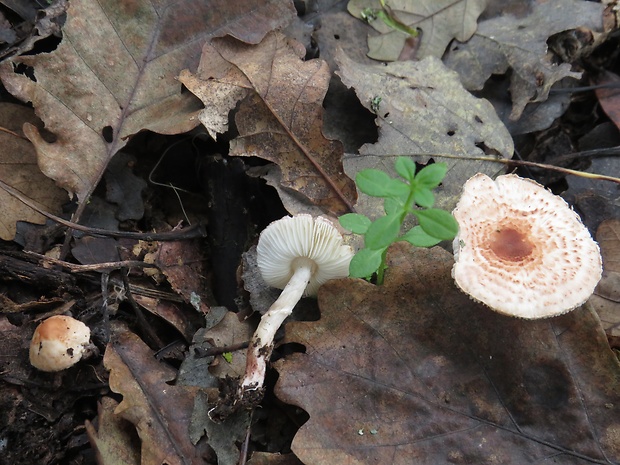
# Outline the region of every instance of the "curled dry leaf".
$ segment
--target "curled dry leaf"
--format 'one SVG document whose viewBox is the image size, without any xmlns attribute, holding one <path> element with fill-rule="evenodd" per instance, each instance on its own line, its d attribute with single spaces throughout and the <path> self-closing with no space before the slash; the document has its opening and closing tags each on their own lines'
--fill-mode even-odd
<svg viewBox="0 0 620 465">
<path fill-rule="evenodd" d="M 222 0 L 207 3 L 183 0 L 172 3 L 156 3 L 143 0 L 128 2 L 117 0 L 90 1 L 76 0 L 70 2 L 61 43 L 54 52 L 18 57 L 0 65 L 0 76 L 6 88 L 14 95 L 33 104 L 38 115 L 44 122 L 47 130 L 55 134 L 56 142 L 47 142 L 33 125 L 25 125 L 24 132 L 35 145 L 41 170 L 69 192 L 77 194 L 82 206 L 95 188 L 111 158 L 127 143 L 129 136 L 145 129 L 165 134 L 175 134 L 188 131 L 198 124 L 196 115 L 201 103 L 191 94 L 182 92 L 176 77 L 180 69 L 196 67 L 201 48 L 205 41 L 215 36 L 229 34 L 251 42 L 259 41 L 268 30 L 284 24 L 293 17 L 294 11 L 290 2 L 249 0 L 240 5 Z M 15 71 L 19 63 L 32 68 L 35 80 Z"/>
<path fill-rule="evenodd" d="M 140 454 L 133 436 L 135 436 L 135 432 L 131 423 L 114 413 L 114 412 L 119 403 L 110 397 L 103 397 L 98 404 L 98 416 L 95 425 L 88 420 L 84 424 L 91 444 L 97 455 L 98 463 L 104 464 L 127 465 L 140 465 Z"/>
<path fill-rule="evenodd" d="M 387 462 L 394 465 L 464 463 L 517 465 L 550 461 L 567 464 L 612 463 L 620 462 L 620 363 L 611 351 L 596 315 L 587 305 L 571 313 L 548 320 L 525 321 L 499 315 L 470 300 L 454 286 L 450 274 L 454 257 L 440 248 L 416 249 L 405 243 L 395 243 L 389 251 L 388 268 L 384 286 L 374 286 L 362 280 L 343 279 L 329 282 L 321 288 L 318 299 L 322 315 L 320 321 L 288 324 L 286 341 L 303 344 L 307 350 L 275 363 L 280 375 L 275 394 L 283 400 L 306 410 L 311 418 L 298 431 L 291 448 L 305 465 L 332 463 L 374 464 Z"/>
<path fill-rule="evenodd" d="M 134 424 L 142 443 L 141 464 L 202 465 L 206 463 L 190 440 L 188 430 L 194 404 L 197 388 L 172 384 L 177 371 L 156 360 L 153 353 L 134 333 L 123 332 L 113 337 L 107 347 L 104 358 L 104 365 L 110 372 L 109 384 L 111 390 L 123 396 L 123 400 L 113 412 Z"/>
<path fill-rule="evenodd" d="M 21 105 L 6 103 L 0 103 L 0 126 L 14 133 L 0 132 L 0 142 L 2 149 L 0 156 L 0 180 L 16 189 L 29 198 L 36 202 L 42 210 L 55 214 L 59 213 L 62 204 L 68 200 L 66 193 L 55 185 L 53 181 L 43 175 L 37 165 L 36 154 L 32 143 L 21 137 L 23 124 L 41 125 L 31 109 Z M 0 238 L 4 240 L 13 240 L 16 230 L 16 221 L 24 221 L 41 224 L 45 223 L 45 218 L 3 190 L 0 191 Z"/>
<path fill-rule="evenodd" d="M 465 43 L 454 43 L 444 57 L 445 64 L 458 72 L 466 88 L 472 90 L 481 90 L 488 78 L 493 74 L 502 74 L 512 68 L 510 92 L 513 104 L 510 119 L 515 120 L 519 119 L 527 103 L 545 101 L 552 86 L 565 77 L 579 78 L 581 73 L 571 71 L 571 63 L 555 63 L 548 51 L 547 39 L 551 36 L 560 32 L 581 27 L 594 32 L 603 33 L 603 14 L 604 4 L 574 0 L 557 0 L 559 1 L 537 3 L 528 16 L 517 18 L 510 15 L 504 15 L 481 22 L 475 34 Z"/>
<path fill-rule="evenodd" d="M 225 121 L 229 110 L 242 98 L 235 120 L 239 136 L 230 143 L 230 154 L 240 156 L 255 156 L 277 163 L 282 171 L 282 186 L 303 194 L 312 202 L 333 213 L 340 214 L 350 210 L 356 199 L 355 184 L 343 173 L 342 162 L 343 149 L 341 142 L 327 139 L 322 132 L 322 102 L 328 87 L 331 73 L 326 62 L 319 60 L 302 61 L 306 50 L 301 44 L 278 33 L 271 33 L 257 46 L 247 45 L 231 38 L 216 39 L 204 47 L 199 72 L 195 75 L 183 71 L 179 79 L 207 105 L 199 118 L 212 135 L 226 129 Z"/>
</svg>

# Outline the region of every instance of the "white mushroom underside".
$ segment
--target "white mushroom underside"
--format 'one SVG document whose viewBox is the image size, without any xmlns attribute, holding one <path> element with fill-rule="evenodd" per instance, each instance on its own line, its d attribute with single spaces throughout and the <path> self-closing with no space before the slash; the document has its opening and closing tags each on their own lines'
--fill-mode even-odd
<svg viewBox="0 0 620 465">
<path fill-rule="evenodd" d="M 551 193 L 534 181 L 511 175 L 500 176 L 494 181 L 485 175 L 478 174 L 466 183 L 461 199 L 453 213 L 459 224 L 459 233 L 454 242 L 455 262 L 452 273 L 457 285 L 465 292 L 499 312 L 525 318 L 542 318 L 561 314 L 580 306 L 589 298 L 601 277 L 602 267 L 599 248 L 577 215 L 562 198 Z M 513 230 L 527 238 L 530 249 L 523 257 L 508 260 L 498 256 L 490 245 L 498 231 Z"/>
<path fill-rule="evenodd" d="M 348 276 L 349 264 L 353 254 L 351 248 L 343 244 L 342 237 L 329 220 L 321 217 L 314 218 L 310 215 L 301 214 L 293 217 L 287 217 L 270 224 L 262 233 L 257 248 L 257 264 L 266 283 L 273 287 L 284 288 L 293 274 L 296 259 L 300 257 L 311 259 L 314 263 L 311 279 L 303 295 L 316 295 L 318 288 L 329 279 Z"/>
</svg>

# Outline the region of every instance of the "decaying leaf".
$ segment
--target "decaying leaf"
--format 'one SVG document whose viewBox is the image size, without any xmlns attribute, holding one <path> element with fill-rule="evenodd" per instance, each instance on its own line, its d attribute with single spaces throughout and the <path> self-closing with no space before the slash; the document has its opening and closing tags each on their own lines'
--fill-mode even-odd
<svg viewBox="0 0 620 465">
<path fill-rule="evenodd" d="M 620 76 L 609 71 L 603 71 L 596 82 L 597 85 L 608 86 L 596 89 L 595 92 L 599 102 L 602 108 L 616 126 L 620 128 L 620 95 L 617 87 L 620 83 Z"/>
<path fill-rule="evenodd" d="M 220 113 L 234 107 L 238 99 L 242 98 L 235 120 L 239 136 L 230 143 L 230 154 L 238 156 L 255 156 L 278 163 L 282 171 L 282 185 L 302 194 L 312 202 L 333 213 L 340 214 L 350 210 L 356 198 L 355 184 L 343 172 L 341 159 L 343 152 L 342 143 L 324 137 L 322 131 L 322 104 L 330 79 L 330 70 L 323 60 L 302 60 L 306 50 L 301 44 L 278 33 L 270 33 L 258 46 L 251 46 L 230 38 L 215 39 L 203 49 L 200 70 L 195 77 L 186 72 L 180 74 L 180 80 L 205 102 L 206 107 L 200 118 L 211 133 L 222 131 L 225 126 Z"/>
<path fill-rule="evenodd" d="M 379 130 L 378 143 L 362 145 L 358 155 L 347 155 L 344 162 L 345 171 L 352 179 L 359 170 L 366 168 L 378 168 L 396 176 L 393 165 L 396 156 L 411 156 L 416 162 L 425 163 L 436 154 L 435 161 L 447 162 L 449 167 L 448 174 L 436 193 L 438 207 L 451 210 L 455 205 L 465 180 L 479 172 L 494 174 L 502 169 L 495 163 L 467 160 L 443 159 L 440 155 L 465 156 L 485 156 L 483 149 L 505 158 L 511 158 L 513 150 L 512 138 L 488 101 L 474 97 L 463 88 L 456 73 L 445 67 L 438 59 L 430 57 L 418 62 L 396 62 L 385 65 L 366 65 L 355 63 L 340 53 L 338 60 L 340 67 L 338 73 L 346 85 L 354 88 L 361 102 L 377 115 L 376 120 Z M 382 205 L 382 200 L 362 196 L 356 208 L 358 212 L 373 216 Z"/>
<path fill-rule="evenodd" d="M 197 465 L 206 463 L 190 440 L 188 430 L 197 388 L 172 384 L 177 371 L 157 361 L 152 351 L 134 334 L 127 331 L 115 336 L 105 350 L 104 365 L 110 372 L 109 382 L 111 390 L 122 395 L 124 399 L 113 412 L 134 424 L 141 439 L 141 464 L 161 465 L 163 462 L 171 465 Z"/>
<path fill-rule="evenodd" d="M 207 293 L 205 281 L 204 260 L 201 251 L 201 241 L 173 241 L 160 243 L 155 262 L 174 290 L 196 309 L 204 314 L 208 312 L 208 301 L 211 300 Z"/>
<path fill-rule="evenodd" d="M 516 18 L 510 15 L 500 16 L 480 23 L 476 32 L 466 43 L 454 43 L 446 54 L 444 62 L 451 68 L 458 72 L 465 87 L 471 90 L 480 90 L 491 74 L 502 74 L 512 68 L 510 93 L 512 97 L 513 107 L 510 117 L 515 121 L 519 118 L 528 102 L 538 102 L 546 100 L 552 85 L 566 77 L 579 78 L 581 73 L 571 71 L 571 63 L 554 63 L 547 51 L 547 39 L 553 34 L 580 27 L 599 32 L 603 32 L 603 13 L 604 5 L 580 0 L 559 0 L 557 1 L 537 3 L 532 10 L 531 14 L 522 18 Z"/>
<path fill-rule="evenodd" d="M 218 0 L 208 3 L 183 0 L 169 4 L 144 1 L 127 2 L 118 0 L 91 1 L 76 0 L 70 2 L 62 41 L 54 52 L 19 57 L 0 66 L 0 76 L 6 88 L 14 95 L 33 104 L 38 115 L 57 139 L 52 143 L 45 141 L 34 126 L 25 124 L 24 133 L 35 145 L 41 170 L 69 192 L 77 194 L 82 206 L 94 189 L 113 155 L 127 143 L 128 137 L 144 129 L 166 134 L 186 132 L 199 124 L 196 117 L 200 104 L 191 93 L 182 93 L 176 77 L 181 69 L 196 67 L 202 45 L 213 36 L 230 34 L 242 40 L 257 42 L 271 29 L 286 23 L 294 13 L 291 2 L 250 0 L 240 3 Z M 34 80 L 17 70 L 20 63 L 33 69 Z"/>
<path fill-rule="evenodd" d="M 37 203 L 41 209 L 50 213 L 59 213 L 63 203 L 69 201 L 66 193 L 55 185 L 53 181 L 43 175 L 37 165 L 36 155 L 32 143 L 22 137 L 22 124 L 29 124 L 35 125 L 40 123 L 31 109 L 24 106 L 10 103 L 0 103 L 0 127 L 14 133 L 0 132 L 0 142 L 2 149 L 0 153 L 0 179 Z M 16 230 L 16 221 L 24 221 L 41 224 L 45 223 L 45 218 L 3 190 L 0 191 L 0 238 L 6 240 L 13 240 Z"/>
<path fill-rule="evenodd" d="M 86 420 L 85 427 L 93 448 L 95 449 L 97 456 L 98 463 L 104 465 L 108 464 L 121 465 L 136 465 L 140 464 L 139 444 L 134 440 L 135 432 L 131 423 L 115 414 L 114 411 L 118 404 L 115 400 L 109 397 L 103 397 L 98 404 L 98 414 L 96 427 L 90 421 Z"/>
<path fill-rule="evenodd" d="M 395 0 L 387 2 L 392 13 L 398 21 L 413 28 L 418 28 L 421 32 L 419 49 L 415 53 L 416 59 L 422 59 L 429 56 L 442 57 L 450 41 L 454 39 L 464 42 L 468 40 L 476 30 L 478 18 L 488 4 L 488 0 Z M 398 59 L 406 45 L 407 34 L 389 26 L 379 18 L 370 21 L 370 25 L 381 34 L 368 37 L 369 57 L 383 61 L 394 61 Z M 349 12 L 357 18 L 363 18 L 362 14 L 365 9 L 381 9 L 379 0 L 351 0 L 348 5 Z"/>
<path fill-rule="evenodd" d="M 597 231 L 596 235 L 596 239 L 600 246 L 603 259 L 603 276 L 595 291 L 595 295 L 591 298 L 593 306 L 596 310 L 608 335 L 614 337 L 620 337 L 620 219 L 614 218 L 602 222 Z"/>
<path fill-rule="evenodd" d="M 567 464 L 620 463 L 620 364 L 610 349 L 597 317 L 587 305 L 563 316 L 545 320 L 529 321 L 500 315 L 471 300 L 454 286 L 450 273 L 454 258 L 442 248 L 415 249 L 405 243 L 397 243 L 390 249 L 385 284 L 378 287 L 361 280 L 346 279 L 330 281 L 321 288 L 318 299 L 322 314 L 320 321 L 287 324 L 287 341 L 303 344 L 307 351 L 276 362 L 280 377 L 275 391 L 280 399 L 305 409 L 311 417 L 294 438 L 292 450 L 306 465 L 337 463 L 444 464 L 448 463 L 515 464 L 553 462 Z"/>
</svg>

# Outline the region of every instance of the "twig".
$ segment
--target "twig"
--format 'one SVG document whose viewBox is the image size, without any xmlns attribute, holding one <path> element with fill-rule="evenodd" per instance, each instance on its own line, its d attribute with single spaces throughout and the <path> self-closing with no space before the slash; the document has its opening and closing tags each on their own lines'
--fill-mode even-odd
<svg viewBox="0 0 620 465">
<path fill-rule="evenodd" d="M 423 154 L 417 153 L 415 154 L 402 154 L 399 156 L 421 156 L 433 158 L 445 158 L 462 160 L 485 161 L 499 163 L 507 165 L 534 167 L 559 172 L 566 174 L 587 178 L 597 180 L 608 181 L 620 184 L 620 178 L 594 173 L 585 172 L 561 167 L 553 165 L 539 163 L 522 160 L 517 160 L 488 157 L 476 157 L 446 154 Z M 370 156 L 374 154 L 364 154 L 364 156 Z M 400 155 L 394 154 L 390 156 L 398 156 Z"/>
<path fill-rule="evenodd" d="M 164 345 L 162 341 L 148 323 L 140 307 L 133 297 L 132 293 L 129 288 L 130 288 L 125 269 L 121 269 L 121 276 L 125 289 L 125 298 L 133 308 L 140 325 L 145 334 L 156 347 L 163 347 Z"/>
<path fill-rule="evenodd" d="M 247 461 L 249 447 L 249 443 L 251 435 L 251 429 L 254 410 L 253 409 L 250 413 L 249 423 L 247 429 L 246 436 L 244 442 L 242 446 L 239 460 L 238 465 L 245 465 Z"/>
<path fill-rule="evenodd" d="M 241 350 L 246 349 L 249 345 L 249 341 L 246 341 L 235 344 L 229 345 L 230 346 L 211 347 L 207 349 L 196 349 L 196 358 L 202 358 L 210 356 L 220 355 L 226 353 L 230 353 Z"/>
<path fill-rule="evenodd" d="M 33 201 L 17 190 L 0 180 L 0 187 L 8 193 L 26 205 L 45 217 L 71 229 L 80 231 L 91 236 L 100 236 L 122 238 L 130 238 L 148 241 L 169 241 L 182 240 L 203 237 L 206 235 L 203 225 L 193 225 L 185 229 L 159 233 L 148 233 L 117 231 L 113 231 L 97 228 L 93 228 L 85 226 L 69 221 L 47 212 Z"/>
<path fill-rule="evenodd" d="M 37 258 L 68 269 L 73 273 L 89 272 L 92 271 L 107 272 L 111 270 L 125 268 L 156 268 L 157 265 L 134 260 L 110 262 L 106 262 L 86 265 L 70 263 L 62 260 L 29 251 L 25 251 L 26 254 L 31 255 Z"/>
</svg>

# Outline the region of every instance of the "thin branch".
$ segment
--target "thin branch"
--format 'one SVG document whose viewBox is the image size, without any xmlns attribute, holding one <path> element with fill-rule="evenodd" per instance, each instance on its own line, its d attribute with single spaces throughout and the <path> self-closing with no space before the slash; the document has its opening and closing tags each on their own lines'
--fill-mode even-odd
<svg viewBox="0 0 620 465">
<path fill-rule="evenodd" d="M 203 225 L 193 225 L 184 229 L 158 233 L 150 233 L 119 231 L 113 231 L 97 228 L 92 228 L 69 221 L 47 212 L 33 201 L 17 190 L 0 180 L 0 187 L 8 193 L 35 211 L 47 218 L 71 229 L 80 231 L 87 235 L 94 236 L 100 236 L 120 238 L 130 238 L 148 241 L 170 241 L 191 239 L 200 237 L 204 237 L 206 233 Z"/>
</svg>

